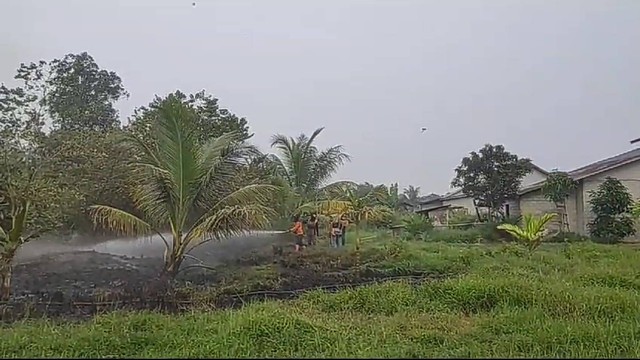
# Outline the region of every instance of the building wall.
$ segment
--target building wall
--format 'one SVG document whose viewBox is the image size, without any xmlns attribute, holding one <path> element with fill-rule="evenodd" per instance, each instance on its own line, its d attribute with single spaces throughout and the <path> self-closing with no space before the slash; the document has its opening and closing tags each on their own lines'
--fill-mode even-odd
<svg viewBox="0 0 640 360">
<path fill-rule="evenodd" d="M 555 204 L 545 198 L 541 190 L 536 190 L 520 196 L 519 203 L 521 214 L 532 214 L 538 216 L 548 213 L 557 213 L 558 210 Z M 570 231 L 578 231 L 578 218 L 576 210 L 576 195 L 579 191 L 575 191 L 565 202 L 568 223 Z M 555 230 L 559 228 L 560 222 L 558 218 L 558 221 L 555 221 L 548 227 Z"/>
<path fill-rule="evenodd" d="M 622 182 L 636 200 L 640 199 L 640 160 L 632 163 L 580 180 L 576 189 L 572 195 L 566 200 L 566 208 L 569 226 L 570 231 L 574 231 L 586 235 L 588 234 L 588 223 L 594 219 L 594 214 L 591 212 L 589 202 L 590 197 L 589 192 L 596 189 L 608 176 L 616 178 Z M 540 189 L 526 194 L 522 195 L 519 200 L 520 209 L 522 214 L 531 214 L 540 215 L 546 212 L 555 212 L 555 205 L 551 202 L 545 199 Z M 640 239 L 640 233 L 634 237 Z"/>
<path fill-rule="evenodd" d="M 524 177 L 521 184 L 521 187 L 529 186 L 529 185 L 545 180 L 548 176 L 534 168 L 531 172 Z"/>
<path fill-rule="evenodd" d="M 443 200 L 443 204 L 453 206 L 451 207 L 460 206 L 466 208 L 470 214 L 475 214 L 475 209 L 473 199 L 468 197 L 460 197 L 462 198 L 448 199 Z M 523 178 L 521 186 L 524 187 L 545 180 L 548 176 L 534 168 L 530 173 Z M 520 207 L 520 202 L 517 200 L 513 200 L 506 203 L 509 204 L 509 210 L 510 216 L 515 217 L 521 215 L 522 211 Z M 481 213 L 486 213 L 488 209 L 484 208 L 480 208 Z"/>
<path fill-rule="evenodd" d="M 594 219 L 594 215 L 590 208 L 589 201 L 590 197 L 589 192 L 596 189 L 604 181 L 606 177 L 611 177 L 616 178 L 622 182 L 627 188 L 635 200 L 640 199 L 640 160 L 629 164 L 592 176 L 581 181 L 581 195 L 579 201 L 582 208 L 583 220 L 580 225 L 581 233 L 588 234 L 587 224 Z M 640 239 L 640 234 L 635 236 Z"/>
</svg>

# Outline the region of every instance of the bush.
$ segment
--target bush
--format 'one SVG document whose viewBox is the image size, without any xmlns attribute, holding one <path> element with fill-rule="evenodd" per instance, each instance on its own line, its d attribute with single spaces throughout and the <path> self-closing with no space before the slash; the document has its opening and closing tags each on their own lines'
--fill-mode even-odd
<svg viewBox="0 0 640 360">
<path fill-rule="evenodd" d="M 450 229 L 471 229 L 474 225 L 473 223 L 477 220 L 476 216 L 460 211 L 456 211 L 451 214 L 449 218 L 448 224 Z"/>
<path fill-rule="evenodd" d="M 417 237 L 428 231 L 433 229 L 433 225 L 430 219 L 422 215 L 418 214 L 409 214 L 403 219 L 403 223 L 405 227 L 405 231 L 408 235 L 413 237 Z"/>
<path fill-rule="evenodd" d="M 588 224 L 589 231 L 592 236 L 610 243 L 614 243 L 619 241 L 626 237 L 634 235 L 636 232 L 632 215 L 633 199 L 627 188 L 617 179 L 608 176 L 603 183 L 595 190 L 589 191 L 590 198 L 589 202 L 592 211 L 595 215 L 595 219 Z"/>
</svg>

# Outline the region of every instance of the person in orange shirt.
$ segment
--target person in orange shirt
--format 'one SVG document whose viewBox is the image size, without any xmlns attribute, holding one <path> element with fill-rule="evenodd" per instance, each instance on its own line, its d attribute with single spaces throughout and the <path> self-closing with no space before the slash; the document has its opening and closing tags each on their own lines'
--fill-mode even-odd
<svg viewBox="0 0 640 360">
<path fill-rule="evenodd" d="M 304 235 L 304 230 L 303 225 L 300 219 L 299 215 L 296 215 L 294 219 L 294 224 L 293 228 L 290 229 L 290 232 L 292 232 L 296 238 L 295 247 L 295 251 L 298 252 L 304 245 L 303 241 Z"/>
</svg>

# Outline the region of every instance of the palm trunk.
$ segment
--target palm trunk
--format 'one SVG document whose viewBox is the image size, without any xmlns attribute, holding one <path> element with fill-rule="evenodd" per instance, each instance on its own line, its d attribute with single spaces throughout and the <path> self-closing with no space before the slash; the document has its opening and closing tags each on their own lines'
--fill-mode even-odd
<svg viewBox="0 0 640 360">
<path fill-rule="evenodd" d="M 2 256 L 0 259 L 0 300 L 5 301 L 9 299 L 11 291 L 12 262 L 13 258 L 9 257 Z"/>
<path fill-rule="evenodd" d="M 173 280 L 178 273 L 183 258 L 177 256 L 173 252 L 165 261 L 163 271 L 163 275 L 167 277 L 168 279 Z"/>
</svg>

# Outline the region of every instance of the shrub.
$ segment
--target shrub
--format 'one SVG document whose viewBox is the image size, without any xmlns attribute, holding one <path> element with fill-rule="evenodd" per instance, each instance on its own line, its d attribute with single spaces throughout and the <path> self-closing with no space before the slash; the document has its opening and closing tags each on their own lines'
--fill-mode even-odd
<svg viewBox="0 0 640 360">
<path fill-rule="evenodd" d="M 588 192 L 591 196 L 589 203 L 594 214 L 596 215 L 594 220 L 587 225 L 592 236 L 610 243 L 614 243 L 628 236 L 634 235 L 636 231 L 632 217 L 632 213 L 633 199 L 627 188 L 617 179 L 608 176 L 603 183 L 595 190 Z"/>
<path fill-rule="evenodd" d="M 455 211 L 449 216 L 448 224 L 450 229 L 469 229 L 473 227 L 476 220 L 476 216 L 463 212 L 459 211 Z"/>
<path fill-rule="evenodd" d="M 541 243 L 547 225 L 557 214 L 549 213 L 538 217 L 530 214 L 524 215 L 522 226 L 505 223 L 497 226 L 498 229 L 505 230 L 520 241 L 524 243 L 530 251 L 535 250 Z"/>
<path fill-rule="evenodd" d="M 405 227 L 405 232 L 411 236 L 416 237 L 428 231 L 433 229 L 433 225 L 430 219 L 422 215 L 418 214 L 409 214 L 403 219 L 403 223 Z"/>
</svg>

